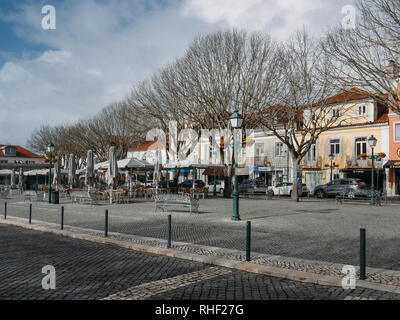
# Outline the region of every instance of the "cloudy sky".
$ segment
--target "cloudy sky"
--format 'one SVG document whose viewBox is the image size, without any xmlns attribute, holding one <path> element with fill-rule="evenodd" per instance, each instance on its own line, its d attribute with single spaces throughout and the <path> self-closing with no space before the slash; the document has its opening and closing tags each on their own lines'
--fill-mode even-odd
<svg viewBox="0 0 400 320">
<path fill-rule="evenodd" d="M 33 130 L 43 124 L 57 124 L 69 122 L 94 114 L 109 104 L 125 97 L 134 83 L 150 76 L 160 68 L 182 54 L 195 36 L 227 28 L 242 28 L 250 31 L 261 30 L 269 32 L 278 39 L 285 39 L 295 30 L 304 26 L 312 33 L 317 34 L 342 20 L 342 6 L 354 4 L 352 0 L 121 0 L 0 0 L 0 143 L 18 144 L 23 146 Z M 56 30 L 46 30 L 42 29 L 42 19 L 47 15 L 41 13 L 44 5 L 52 5 L 56 10 Z"/>
</svg>

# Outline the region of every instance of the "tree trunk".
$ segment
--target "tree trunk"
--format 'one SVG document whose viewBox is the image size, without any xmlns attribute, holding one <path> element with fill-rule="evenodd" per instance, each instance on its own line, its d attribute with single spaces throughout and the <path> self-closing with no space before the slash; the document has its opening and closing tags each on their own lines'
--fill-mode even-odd
<svg viewBox="0 0 400 320">
<path fill-rule="evenodd" d="M 224 173 L 224 198 L 230 198 L 233 190 L 232 189 L 232 177 L 234 173 L 234 170 L 232 165 L 229 165 L 225 168 Z"/>
<path fill-rule="evenodd" d="M 291 197 L 293 201 L 298 202 L 299 202 L 299 197 L 297 191 L 297 177 L 298 163 L 298 159 L 294 153 L 292 152 L 291 151 L 292 165 L 292 178 L 293 186 L 292 193 Z"/>
</svg>

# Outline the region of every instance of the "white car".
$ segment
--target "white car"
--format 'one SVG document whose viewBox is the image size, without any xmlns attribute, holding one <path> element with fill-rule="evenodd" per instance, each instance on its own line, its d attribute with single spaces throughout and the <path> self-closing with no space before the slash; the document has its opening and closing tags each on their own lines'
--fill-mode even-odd
<svg viewBox="0 0 400 320">
<path fill-rule="evenodd" d="M 224 181 L 222 180 L 216 180 L 216 192 L 222 194 L 224 193 Z M 206 188 L 208 188 L 208 192 L 213 193 L 214 187 L 214 182 L 210 182 L 207 186 L 206 184 Z"/>
<path fill-rule="evenodd" d="M 278 183 L 276 186 L 268 187 L 268 191 L 272 189 L 273 195 L 284 195 L 291 196 L 293 188 L 293 183 L 288 182 L 284 182 L 282 183 Z M 302 196 L 307 196 L 309 192 L 308 187 L 307 189 L 306 184 L 303 184 L 302 191 Z"/>
</svg>

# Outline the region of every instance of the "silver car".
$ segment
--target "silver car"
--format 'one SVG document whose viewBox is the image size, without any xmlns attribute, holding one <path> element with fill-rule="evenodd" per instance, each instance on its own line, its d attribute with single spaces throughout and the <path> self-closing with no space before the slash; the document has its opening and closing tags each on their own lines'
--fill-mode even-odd
<svg viewBox="0 0 400 320">
<path fill-rule="evenodd" d="M 222 194 L 224 193 L 224 189 L 225 185 L 223 180 L 218 180 L 215 182 L 216 188 L 216 192 Z M 205 187 L 209 189 L 207 190 L 212 193 L 214 189 L 214 182 L 211 182 Z"/>
</svg>

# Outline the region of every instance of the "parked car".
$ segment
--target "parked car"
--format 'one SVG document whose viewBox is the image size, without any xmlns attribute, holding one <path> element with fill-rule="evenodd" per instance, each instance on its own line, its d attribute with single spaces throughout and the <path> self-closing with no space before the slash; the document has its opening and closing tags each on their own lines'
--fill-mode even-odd
<svg viewBox="0 0 400 320">
<path fill-rule="evenodd" d="M 283 195 L 290 196 L 292 195 L 293 187 L 293 183 L 287 182 L 282 182 L 284 183 L 279 183 L 275 186 L 272 186 L 267 189 L 272 191 L 272 195 Z M 302 184 L 302 196 L 307 196 L 309 193 L 310 192 L 307 187 L 306 184 Z"/>
<path fill-rule="evenodd" d="M 216 192 L 221 194 L 225 193 L 224 192 L 225 185 L 223 180 L 216 180 L 215 184 L 216 186 Z M 210 182 L 206 187 L 206 189 L 207 187 L 209 192 L 213 192 L 214 188 L 214 182 Z"/>
<path fill-rule="evenodd" d="M 266 193 L 267 187 L 267 186 L 264 182 L 257 180 L 242 180 L 244 181 L 238 183 L 238 189 L 239 193 Z"/>
<path fill-rule="evenodd" d="M 314 195 L 319 198 L 329 197 L 333 197 L 340 193 L 345 192 L 346 196 L 350 198 L 354 198 L 356 196 L 367 196 L 370 189 L 369 185 L 360 179 L 354 178 L 344 178 L 342 179 L 336 179 L 324 185 L 320 185 L 315 187 L 314 191 Z"/>
<path fill-rule="evenodd" d="M 186 180 L 179 184 L 178 183 L 178 188 L 193 188 L 193 180 Z M 205 187 L 205 183 L 201 180 L 195 180 L 195 188 L 201 188 Z"/>
<path fill-rule="evenodd" d="M 158 183 L 158 187 L 163 188 L 175 188 L 177 187 L 177 183 L 173 180 L 168 180 L 170 181 L 162 181 Z"/>
<path fill-rule="evenodd" d="M 132 187 L 139 187 L 143 185 L 140 181 L 136 181 L 134 179 L 131 183 Z M 129 182 L 125 182 L 125 183 L 120 186 L 123 187 L 128 188 L 130 187 L 130 183 Z"/>
</svg>

